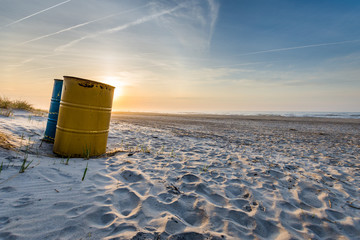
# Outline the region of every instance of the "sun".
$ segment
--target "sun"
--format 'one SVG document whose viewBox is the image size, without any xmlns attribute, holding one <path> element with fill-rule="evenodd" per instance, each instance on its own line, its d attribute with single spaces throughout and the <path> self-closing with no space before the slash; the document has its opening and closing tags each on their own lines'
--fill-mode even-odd
<svg viewBox="0 0 360 240">
<path fill-rule="evenodd" d="M 109 76 L 105 76 L 102 82 L 104 83 L 115 87 L 114 94 L 114 100 L 115 100 L 122 96 L 123 92 L 123 83 L 119 77 Z"/>
</svg>

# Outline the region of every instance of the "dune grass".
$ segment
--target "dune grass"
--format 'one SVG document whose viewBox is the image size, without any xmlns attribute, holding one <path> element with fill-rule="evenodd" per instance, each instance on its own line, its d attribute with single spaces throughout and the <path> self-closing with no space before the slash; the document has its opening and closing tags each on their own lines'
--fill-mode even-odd
<svg viewBox="0 0 360 240">
<path fill-rule="evenodd" d="M 48 111 L 41 109 L 36 109 L 29 103 L 25 100 L 11 100 L 6 97 L 1 97 L 0 95 L 0 115 L 9 117 L 13 116 L 14 110 L 24 110 L 32 112 L 35 116 L 43 116 L 48 113 Z"/>
<path fill-rule="evenodd" d="M 0 95 L 0 108 L 7 109 L 15 109 L 31 111 L 35 109 L 33 107 L 31 104 L 24 100 L 13 100 L 13 101 L 5 97 L 1 97 Z"/>
<path fill-rule="evenodd" d="M 82 181 L 84 181 L 88 168 L 88 162 L 87 164 L 83 174 Z"/>
<path fill-rule="evenodd" d="M 0 108 L 0 115 L 4 116 L 9 117 L 13 116 L 13 110 L 11 109 L 4 109 Z"/>
<path fill-rule="evenodd" d="M 15 147 L 9 140 L 10 137 L 7 135 L 1 132 L 0 133 L 0 147 L 2 147 L 2 148 L 10 150 L 10 149 L 14 149 Z"/>
</svg>

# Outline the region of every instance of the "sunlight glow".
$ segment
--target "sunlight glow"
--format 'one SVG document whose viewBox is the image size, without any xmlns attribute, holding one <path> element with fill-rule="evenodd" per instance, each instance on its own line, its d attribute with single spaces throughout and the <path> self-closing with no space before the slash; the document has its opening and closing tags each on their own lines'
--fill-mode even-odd
<svg viewBox="0 0 360 240">
<path fill-rule="evenodd" d="M 114 94 L 114 99 L 113 97 L 114 102 L 116 100 L 123 95 L 123 88 L 124 84 L 123 83 L 120 79 L 120 78 L 112 76 L 105 76 L 102 81 L 104 83 L 115 87 Z"/>
</svg>

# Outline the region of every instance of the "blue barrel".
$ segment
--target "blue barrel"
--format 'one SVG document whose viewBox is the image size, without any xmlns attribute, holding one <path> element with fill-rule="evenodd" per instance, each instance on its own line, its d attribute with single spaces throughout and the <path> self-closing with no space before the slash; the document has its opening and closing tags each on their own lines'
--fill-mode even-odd
<svg viewBox="0 0 360 240">
<path fill-rule="evenodd" d="M 48 142 L 52 142 L 53 144 L 55 137 L 56 129 L 58 117 L 60 103 L 63 84 L 63 80 L 59 79 L 54 79 L 54 82 L 52 96 L 51 101 L 48 118 L 47 124 L 43 140 Z"/>
</svg>

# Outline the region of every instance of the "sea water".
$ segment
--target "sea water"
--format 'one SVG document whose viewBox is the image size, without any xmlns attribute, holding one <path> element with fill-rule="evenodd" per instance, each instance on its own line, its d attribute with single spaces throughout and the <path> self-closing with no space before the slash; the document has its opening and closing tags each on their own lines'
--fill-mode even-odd
<svg viewBox="0 0 360 240">
<path fill-rule="evenodd" d="M 213 114 L 230 115 L 254 116 L 274 116 L 295 117 L 310 117 L 329 118 L 345 118 L 356 119 L 360 119 L 360 112 L 305 112 L 277 111 L 229 111 L 227 112 L 212 112 Z"/>
<path fill-rule="evenodd" d="M 174 114 L 204 114 L 227 115 L 251 116 L 273 116 L 294 117 L 306 117 L 329 118 L 339 118 L 356 119 L 360 119 L 360 112 L 315 112 L 285 111 L 190 111 L 141 111 L 144 112 L 154 113 L 167 114 L 165 113 Z M 114 109 L 114 112 L 122 112 L 124 111 Z M 130 112 L 132 111 L 127 111 Z"/>
<path fill-rule="evenodd" d="M 207 114 L 224 115 L 228 115 L 251 116 L 273 116 L 294 117 L 307 117 L 330 118 L 341 118 L 356 119 L 360 119 L 360 112 L 307 112 L 285 111 L 205 111 L 207 112 L 200 111 L 198 112 L 177 112 L 175 113 L 188 114 Z M 161 112 L 164 113 L 166 112 Z M 174 113 L 176 112 L 171 112 Z"/>
</svg>

